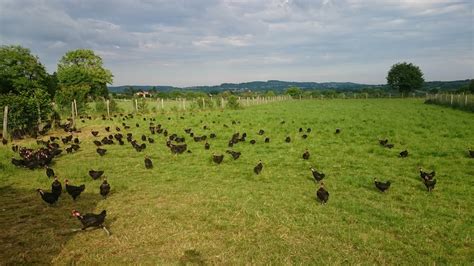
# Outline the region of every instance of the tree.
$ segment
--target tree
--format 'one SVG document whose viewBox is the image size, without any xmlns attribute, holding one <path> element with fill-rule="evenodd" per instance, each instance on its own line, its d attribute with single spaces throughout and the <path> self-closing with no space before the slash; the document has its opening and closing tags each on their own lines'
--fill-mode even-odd
<svg viewBox="0 0 474 266">
<path fill-rule="evenodd" d="M 38 130 L 38 123 L 48 118 L 51 113 L 52 109 L 50 101 L 51 97 L 48 91 L 54 92 L 54 86 L 50 84 L 50 77 L 36 55 L 32 55 L 29 49 L 19 46 L 0 46 L 0 107 L 3 111 L 4 106 L 9 106 L 9 111 L 8 115 L 9 123 L 8 127 L 13 130 L 13 135 L 19 137 L 24 134 L 28 133 L 35 135 Z"/>
<path fill-rule="evenodd" d="M 293 97 L 301 95 L 302 92 L 300 88 L 296 87 L 291 87 L 286 90 L 285 94 L 288 94 Z"/>
<path fill-rule="evenodd" d="M 86 96 L 99 97 L 107 97 L 108 93 L 107 84 L 111 84 L 113 80 L 113 76 L 111 72 L 103 67 L 103 63 L 101 57 L 95 55 L 93 51 L 88 49 L 77 49 L 66 53 L 61 59 L 58 65 L 57 77 L 61 88 L 66 90 L 70 88 L 88 88 Z"/>
<path fill-rule="evenodd" d="M 407 93 L 417 89 L 421 89 L 424 83 L 423 74 L 419 67 L 410 63 L 402 62 L 404 63 L 398 63 L 392 66 L 386 78 L 387 79 L 387 83 L 392 89 L 397 90 L 402 93 Z"/>
<path fill-rule="evenodd" d="M 474 79 L 472 79 L 469 84 L 469 91 L 474 94 Z"/>
<path fill-rule="evenodd" d="M 44 67 L 39 60 L 37 56 L 32 55 L 29 49 L 19 46 L 0 46 L 0 94 L 12 93 L 17 95 L 24 92 L 32 92 L 36 89 L 47 89 L 48 75 Z"/>
</svg>

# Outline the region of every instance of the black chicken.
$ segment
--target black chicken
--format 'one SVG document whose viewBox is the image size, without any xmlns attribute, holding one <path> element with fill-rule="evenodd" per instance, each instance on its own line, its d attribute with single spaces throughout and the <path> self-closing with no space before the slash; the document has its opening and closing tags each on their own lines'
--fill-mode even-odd
<svg viewBox="0 0 474 266">
<path fill-rule="evenodd" d="M 303 132 L 303 128 L 300 127 L 299 130 L 300 133 Z"/>
<path fill-rule="evenodd" d="M 215 163 L 220 164 L 223 160 L 224 156 L 223 154 L 221 155 L 213 154 L 213 158 L 212 158 Z"/>
<path fill-rule="evenodd" d="M 420 177 L 424 180 L 432 180 L 435 176 L 436 175 L 435 171 L 433 171 L 430 173 L 424 172 L 422 168 L 420 168 Z"/>
<path fill-rule="evenodd" d="M 57 202 L 59 195 L 55 193 L 45 192 L 41 189 L 37 189 L 37 191 L 41 196 L 42 200 L 51 205 Z"/>
<path fill-rule="evenodd" d="M 285 140 L 285 142 L 290 143 L 291 141 L 291 139 L 288 135 Z"/>
<path fill-rule="evenodd" d="M 105 127 L 105 129 L 108 133 L 110 131 L 110 127 L 108 126 L 109 127 Z"/>
<path fill-rule="evenodd" d="M 62 191 L 62 185 L 60 181 L 58 179 L 56 175 L 54 178 L 54 180 L 51 185 L 51 189 L 52 193 L 57 194 L 59 196 L 61 195 Z"/>
<path fill-rule="evenodd" d="M 313 130 L 311 128 L 307 128 L 307 133 L 309 133 Z"/>
<path fill-rule="evenodd" d="M 260 129 L 258 133 L 258 135 L 263 135 L 264 134 L 264 130 Z"/>
<path fill-rule="evenodd" d="M 264 141 L 265 143 L 269 143 L 270 142 L 270 138 L 268 137 L 266 137 Z"/>
<path fill-rule="evenodd" d="M 337 128 L 336 127 L 335 134 L 339 134 L 341 131 L 341 129 Z"/>
<path fill-rule="evenodd" d="M 383 139 L 385 140 L 379 140 L 379 144 L 382 146 L 384 146 L 388 143 L 388 139 Z"/>
<path fill-rule="evenodd" d="M 323 204 L 327 203 L 327 202 L 329 198 L 329 192 L 325 189 L 324 184 L 322 181 L 320 184 L 320 188 L 317 190 L 316 195 L 320 202 Z"/>
<path fill-rule="evenodd" d="M 97 150 L 96 150 L 99 155 L 101 156 L 105 155 L 105 154 L 107 150 L 105 149 L 97 148 Z"/>
<path fill-rule="evenodd" d="M 388 189 L 389 189 L 389 188 L 391 184 L 391 182 L 389 181 L 384 182 L 386 183 L 378 181 L 377 182 L 377 178 L 374 178 L 374 183 L 377 189 L 378 189 L 382 192 L 383 192 Z"/>
<path fill-rule="evenodd" d="M 93 143 L 98 147 L 102 145 L 102 142 L 98 141 L 99 140 L 94 140 Z"/>
<path fill-rule="evenodd" d="M 230 154 L 233 158 L 235 160 L 239 158 L 241 154 L 241 152 L 231 151 L 233 150 L 227 150 L 226 152 Z"/>
<path fill-rule="evenodd" d="M 104 176 L 103 182 L 100 186 L 100 194 L 104 197 L 102 198 L 106 198 L 110 191 L 110 184 L 108 183 L 106 178 Z"/>
<path fill-rule="evenodd" d="M 423 179 L 423 181 L 425 185 L 429 192 L 431 192 L 434 188 L 436 184 L 437 180 L 435 179 Z"/>
<path fill-rule="evenodd" d="M 74 210 L 72 212 L 72 216 L 76 217 L 81 221 L 82 225 L 82 226 L 81 230 L 85 230 L 90 227 L 96 227 L 104 229 L 106 231 L 107 235 L 110 235 L 110 233 L 106 228 L 104 224 L 106 215 L 106 210 L 104 210 L 99 214 L 88 213 L 84 215 L 81 215 L 80 211 Z"/>
<path fill-rule="evenodd" d="M 65 182 L 65 185 L 67 193 L 74 199 L 72 200 L 76 200 L 76 199 L 85 189 L 85 185 L 83 184 L 79 186 L 77 186 L 69 185 L 69 181 L 66 178 Z"/>
<path fill-rule="evenodd" d="M 304 139 L 305 139 L 309 136 L 307 134 L 303 134 L 302 137 Z"/>
<path fill-rule="evenodd" d="M 101 171 L 89 170 L 89 174 L 92 178 L 93 179 L 95 180 L 99 178 L 103 175 L 104 171 Z"/>
<path fill-rule="evenodd" d="M 310 156 L 310 154 L 308 150 L 305 150 L 305 151 L 302 156 L 304 160 L 308 160 Z"/>
<path fill-rule="evenodd" d="M 391 149 L 394 147 L 394 144 L 386 144 L 385 147 Z"/>
<path fill-rule="evenodd" d="M 205 150 L 209 150 L 210 149 L 210 145 L 207 141 L 204 146 Z"/>
<path fill-rule="evenodd" d="M 150 169 L 153 168 L 153 164 L 151 160 L 148 156 L 145 156 L 144 162 L 145 164 L 146 169 Z"/>
<path fill-rule="evenodd" d="M 254 167 L 254 173 L 258 175 L 262 171 L 263 167 L 263 165 L 261 161 L 261 159 L 258 164 Z"/>
<path fill-rule="evenodd" d="M 99 132 L 97 131 L 91 131 L 91 133 L 95 138 L 97 136 Z"/>
<path fill-rule="evenodd" d="M 313 177 L 317 183 L 318 182 L 321 181 L 325 176 L 325 174 L 321 172 L 319 172 L 314 168 L 310 168 L 312 172 Z"/>
<path fill-rule="evenodd" d="M 50 178 L 55 176 L 54 170 L 53 169 L 48 167 L 49 166 L 45 166 L 46 172 L 47 177 Z"/>
<path fill-rule="evenodd" d="M 406 158 L 408 155 L 408 151 L 406 150 L 403 151 L 399 153 L 401 154 L 399 154 L 401 158 Z"/>
<path fill-rule="evenodd" d="M 252 144 L 252 145 L 256 143 L 256 140 L 252 140 L 251 139 L 250 144 Z"/>
<path fill-rule="evenodd" d="M 474 150 L 469 149 L 468 152 L 469 152 L 469 156 L 472 158 L 474 158 Z"/>
</svg>

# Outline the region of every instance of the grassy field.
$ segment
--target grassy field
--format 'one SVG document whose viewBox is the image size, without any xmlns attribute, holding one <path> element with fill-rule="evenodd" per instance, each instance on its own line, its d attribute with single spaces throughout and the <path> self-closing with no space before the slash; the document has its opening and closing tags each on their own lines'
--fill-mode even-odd
<svg viewBox="0 0 474 266">
<path fill-rule="evenodd" d="M 62 195 L 56 207 L 48 207 L 35 192 L 38 187 L 50 189 L 51 180 L 46 177 L 44 170 L 27 170 L 14 167 L 9 161 L 13 154 L 9 145 L 0 147 L 0 264 L 39 263 L 68 264 L 73 262 L 117 264 L 136 263 L 155 264 L 343 264 L 472 264 L 474 260 L 473 232 L 474 210 L 474 159 L 467 158 L 467 149 L 474 146 L 474 114 L 425 104 L 420 100 L 372 99 L 362 100 L 291 101 L 249 107 L 243 110 L 169 113 L 152 116 L 170 132 L 184 135 L 184 128 L 192 128 L 197 135 L 216 133 L 218 138 L 209 141 L 212 149 L 205 151 L 202 142 L 196 143 L 186 136 L 191 153 L 174 156 L 165 145 L 164 135 L 154 135 L 155 143 L 139 154 L 128 144 L 107 146 L 108 152 L 102 158 L 96 153 L 91 130 L 100 129 L 100 137 L 105 136 L 105 125 L 120 125 L 122 121 L 91 120 L 80 124 L 81 149 L 77 153 L 61 155 L 51 166 L 63 181 L 66 177 L 76 185 L 84 183 L 87 188 L 75 203 L 68 195 Z M 109 238 L 101 229 L 74 233 L 70 230 L 81 227 L 79 221 L 69 214 L 75 208 L 84 212 L 108 211 L 106 223 L 112 234 Z M 248 132 L 247 142 L 234 145 L 234 150 L 243 152 L 241 158 L 234 161 L 227 153 L 221 166 L 211 162 L 212 152 L 223 153 L 233 132 Z M 312 165 L 326 173 L 325 183 L 330 195 L 329 202 L 322 206 L 315 198 L 316 185 L 309 170 Z M 87 174 L 91 168 L 104 170 L 112 187 L 110 198 L 103 200 L 98 193 L 100 181 L 93 181 Z M 418 170 L 420 166 L 428 170 L 436 170 L 438 183 L 434 191 L 429 194 L 420 180 Z M 126 121 L 137 140 L 143 134 L 149 135 L 147 115 Z M 387 193 L 381 193 L 374 188 L 373 177 L 393 182 Z M 379 146 L 378 139 L 387 138 L 396 146 L 391 150 Z M 145 169 L 143 161 L 148 154 L 154 162 L 154 170 Z M 259 159 L 265 166 L 258 177 L 252 171 Z M 306 140 L 301 138 L 300 127 L 313 129 Z M 312 153 L 307 162 L 300 157 L 306 148 Z M 397 154 L 406 148 L 410 152 L 408 158 L 399 158 Z M 34 140 L 24 140 L 21 145 L 35 146 Z M 284 143 L 285 136 L 293 138 L 291 143 Z M 263 136 L 256 135 L 259 129 L 266 130 Z M 262 142 L 265 137 L 271 137 L 270 143 Z M 258 141 L 255 145 L 248 144 L 251 139 Z M 336 128 L 342 129 L 340 134 L 334 134 Z M 52 131 L 51 135 L 66 135 Z M 211 130 L 202 130 L 207 124 Z"/>
</svg>

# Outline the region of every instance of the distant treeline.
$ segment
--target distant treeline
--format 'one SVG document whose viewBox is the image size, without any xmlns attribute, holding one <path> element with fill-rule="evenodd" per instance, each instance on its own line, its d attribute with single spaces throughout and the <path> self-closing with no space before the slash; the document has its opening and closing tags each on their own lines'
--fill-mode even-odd
<svg viewBox="0 0 474 266">
<path fill-rule="evenodd" d="M 292 82 L 271 80 L 269 81 L 257 81 L 242 83 L 224 83 L 220 85 L 212 86 L 201 86 L 180 88 L 171 86 L 123 86 L 109 87 L 109 91 L 117 98 L 128 98 L 134 96 L 138 92 L 147 91 L 151 93 L 152 97 L 167 98 L 187 97 L 191 98 L 211 95 L 232 94 L 250 97 L 258 95 L 265 95 L 269 96 L 282 94 L 301 95 L 306 95 L 311 94 L 315 96 L 320 95 L 328 96 L 333 94 L 348 93 L 391 94 L 395 95 L 399 92 L 392 91 L 387 85 L 376 85 L 360 84 L 348 82 L 328 82 L 324 83 L 308 82 Z M 446 81 L 435 81 L 425 82 L 421 91 L 417 91 L 417 93 L 427 92 L 431 93 L 446 92 L 468 92 L 471 80 Z M 295 92 L 295 88 L 299 90 Z"/>
</svg>

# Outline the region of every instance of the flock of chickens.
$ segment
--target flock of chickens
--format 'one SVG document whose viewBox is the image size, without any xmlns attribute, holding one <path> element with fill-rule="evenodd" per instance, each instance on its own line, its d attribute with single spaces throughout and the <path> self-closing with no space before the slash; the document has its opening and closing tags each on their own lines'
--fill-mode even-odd
<svg viewBox="0 0 474 266">
<path fill-rule="evenodd" d="M 63 191 L 63 186 L 55 174 L 53 169 L 48 166 L 56 156 L 62 152 L 58 143 L 60 139 L 64 145 L 72 144 L 64 149 L 69 153 L 79 150 L 81 142 L 78 137 L 73 138 L 73 134 L 62 138 L 51 136 L 48 141 L 38 140 L 37 142 L 46 147 L 35 150 L 13 145 L 12 150 L 19 153 L 22 159 L 11 158 L 14 165 L 32 169 L 41 167 L 45 168 L 47 177 L 54 179 L 51 185 L 51 193 L 41 189 L 36 189 L 43 201 L 51 205 L 56 203 Z M 115 127 L 115 134 L 111 133 L 111 127 L 105 127 L 105 136 L 101 138 L 99 131 L 90 131 L 94 138 L 93 142 L 96 146 L 96 151 L 99 156 L 105 156 L 107 152 L 106 145 L 126 145 L 125 139 L 138 153 L 147 149 L 147 144 L 152 144 L 156 142 L 151 135 L 161 135 L 166 138 L 166 146 L 172 154 L 193 153 L 188 148 L 185 137 L 177 134 L 170 134 L 161 124 L 155 125 L 155 119 L 151 117 L 149 124 L 150 136 L 142 135 L 139 140 L 135 139 L 132 133 L 121 134 L 121 127 Z M 109 234 L 104 225 L 106 214 L 105 210 L 98 214 L 90 213 L 83 215 L 78 210 L 73 210 L 72 215 L 78 218 L 82 224 L 82 230 L 92 227 L 102 228 Z M 316 197 L 323 205 L 329 201 L 329 193 L 324 184 L 325 174 L 312 167 L 310 169 L 315 182 L 320 184 L 316 192 Z M 246 142 L 247 134 L 238 132 L 233 134 L 228 143 L 229 149 L 225 151 L 235 160 L 239 159 L 242 153 L 232 148 L 240 142 Z M 195 134 L 191 128 L 187 128 L 183 130 L 194 142 L 204 142 L 203 148 L 209 151 L 211 144 L 207 141 L 218 136 L 214 133 L 199 136 Z M 435 171 L 429 173 L 420 168 L 420 178 L 430 193 L 436 186 Z M 85 189 L 85 185 L 73 186 L 66 178 L 64 189 L 75 201 Z M 99 187 L 99 193 L 104 199 L 110 193 L 111 187 L 105 176 Z M 380 181 L 374 178 L 374 187 L 383 193 L 391 187 L 391 181 Z M 89 175 L 94 181 L 103 176 L 104 171 L 90 170 Z M 253 167 L 253 171 L 257 176 L 264 170 L 264 163 L 260 161 Z M 217 164 L 222 164 L 225 155 L 213 153 L 212 161 Z M 153 169 L 153 163 L 149 156 L 144 156 L 144 165 L 146 169 Z M 298 128 L 302 138 L 306 139 L 312 128 Z M 379 140 L 380 145 L 389 149 L 393 148 L 394 144 L 389 143 L 388 139 Z M 302 155 L 302 160 L 308 160 L 311 155 L 307 148 Z M 123 121 L 134 118 L 130 115 L 120 115 Z M 399 157 L 404 158 L 408 156 L 408 150 L 399 153 Z M 132 127 L 123 122 L 122 126 L 125 131 Z M 264 135 L 265 131 L 261 128 L 257 135 Z M 254 138 L 249 141 L 252 146 L 257 142 Z M 69 127 L 65 127 L 66 132 L 75 132 Z M 335 134 L 339 134 L 343 131 L 339 128 L 335 130 Z M 284 141 L 290 143 L 291 139 L 288 135 Z M 474 157 L 474 151 L 469 150 L 470 157 Z M 264 142 L 269 144 L 270 138 L 266 137 Z M 202 129 L 210 129 L 205 125 Z M 232 121 L 234 125 L 240 122 Z M 136 127 L 141 126 L 137 122 Z M 103 115 L 102 119 L 107 120 Z M 146 121 L 147 117 L 142 119 Z"/>
</svg>

